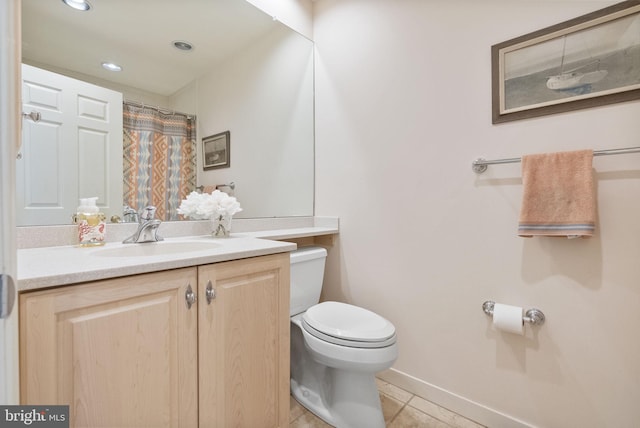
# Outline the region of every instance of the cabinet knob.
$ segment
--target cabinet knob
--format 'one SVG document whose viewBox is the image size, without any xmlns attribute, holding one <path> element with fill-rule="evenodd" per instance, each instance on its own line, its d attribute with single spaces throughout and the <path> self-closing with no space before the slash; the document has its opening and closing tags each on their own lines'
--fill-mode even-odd
<svg viewBox="0 0 640 428">
<path fill-rule="evenodd" d="M 196 296 L 192 289 L 191 285 L 189 284 L 185 293 L 185 297 L 187 308 L 190 309 L 192 305 L 196 302 Z"/>
<path fill-rule="evenodd" d="M 208 305 L 212 303 L 210 302 L 216 297 L 216 293 L 210 280 L 208 280 L 206 288 L 205 293 Z"/>
</svg>

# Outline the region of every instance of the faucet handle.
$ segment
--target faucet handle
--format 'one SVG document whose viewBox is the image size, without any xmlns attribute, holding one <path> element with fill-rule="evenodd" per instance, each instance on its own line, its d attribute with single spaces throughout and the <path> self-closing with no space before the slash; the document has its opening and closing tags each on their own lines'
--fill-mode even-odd
<svg viewBox="0 0 640 428">
<path fill-rule="evenodd" d="M 154 206 L 149 206 L 145 207 L 140 216 L 140 219 L 145 221 L 149 220 L 153 220 L 155 217 L 156 207 Z"/>
</svg>

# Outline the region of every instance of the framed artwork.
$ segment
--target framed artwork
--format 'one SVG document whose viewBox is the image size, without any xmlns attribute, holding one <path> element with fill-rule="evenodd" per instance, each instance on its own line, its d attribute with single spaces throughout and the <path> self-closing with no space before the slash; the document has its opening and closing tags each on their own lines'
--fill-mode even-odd
<svg viewBox="0 0 640 428">
<path fill-rule="evenodd" d="M 203 138 L 202 142 L 203 152 L 203 170 L 230 167 L 230 131 L 226 131 L 214 135 Z"/>
<path fill-rule="evenodd" d="M 546 115 L 633 100 L 640 98 L 640 0 L 622 2 L 586 15 L 494 45 L 491 50 L 492 72 L 492 123 L 498 123 Z"/>
</svg>

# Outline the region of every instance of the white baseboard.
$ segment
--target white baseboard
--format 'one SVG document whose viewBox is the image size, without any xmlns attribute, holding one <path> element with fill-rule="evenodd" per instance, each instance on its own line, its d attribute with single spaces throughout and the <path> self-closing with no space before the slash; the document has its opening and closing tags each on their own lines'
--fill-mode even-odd
<svg viewBox="0 0 640 428">
<path fill-rule="evenodd" d="M 494 428 L 533 428 L 534 426 L 493 409 L 487 407 L 451 392 L 392 368 L 376 374 L 377 377 L 409 392 L 474 421 L 487 427 Z"/>
</svg>

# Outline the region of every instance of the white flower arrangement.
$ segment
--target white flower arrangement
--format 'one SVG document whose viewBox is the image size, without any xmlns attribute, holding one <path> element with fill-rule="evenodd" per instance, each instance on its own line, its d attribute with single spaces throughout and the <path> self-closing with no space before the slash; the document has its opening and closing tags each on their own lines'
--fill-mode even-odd
<svg viewBox="0 0 640 428">
<path fill-rule="evenodd" d="M 218 190 L 214 190 L 211 194 L 205 193 L 191 192 L 181 203 L 177 211 L 180 214 L 191 219 L 198 220 L 227 217 L 230 217 L 243 210 L 236 198 Z"/>
</svg>

